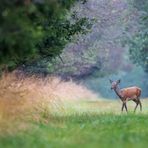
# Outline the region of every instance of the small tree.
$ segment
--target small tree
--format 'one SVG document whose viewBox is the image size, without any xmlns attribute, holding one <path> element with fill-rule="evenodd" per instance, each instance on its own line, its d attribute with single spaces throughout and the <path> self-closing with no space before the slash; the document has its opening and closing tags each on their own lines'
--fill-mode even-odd
<svg viewBox="0 0 148 148">
<path fill-rule="evenodd" d="M 142 0 L 141 1 L 137 0 L 133 0 L 133 3 L 132 3 L 134 7 L 138 10 L 143 12 L 143 14 L 139 23 L 140 24 L 140 28 L 138 33 L 131 39 L 133 40 L 130 40 L 130 53 L 131 59 L 132 59 L 134 63 L 136 63 L 140 65 L 144 68 L 147 73 L 148 71 L 148 28 L 147 30 L 148 22 L 148 1 Z"/>
</svg>

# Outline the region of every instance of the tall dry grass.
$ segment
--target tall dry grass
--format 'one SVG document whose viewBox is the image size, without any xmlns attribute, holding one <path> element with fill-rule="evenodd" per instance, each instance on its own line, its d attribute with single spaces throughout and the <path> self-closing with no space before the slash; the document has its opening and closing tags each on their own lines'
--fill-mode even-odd
<svg viewBox="0 0 148 148">
<path fill-rule="evenodd" d="M 64 110 L 63 106 L 62 105 L 64 101 L 69 100 L 73 101 L 86 100 L 92 100 L 97 99 L 97 96 L 83 86 L 77 84 L 72 81 L 66 82 L 62 81 L 60 78 L 52 77 L 40 78 L 36 76 L 32 76 L 28 77 L 25 76 L 21 73 L 14 72 L 12 73 L 3 74 L 0 80 L 0 124 L 4 122 L 4 121 L 8 122 L 21 120 L 23 122 L 30 120 L 37 121 L 43 121 L 48 122 L 47 118 L 49 118 L 53 110 L 59 110 L 60 112 Z"/>
</svg>

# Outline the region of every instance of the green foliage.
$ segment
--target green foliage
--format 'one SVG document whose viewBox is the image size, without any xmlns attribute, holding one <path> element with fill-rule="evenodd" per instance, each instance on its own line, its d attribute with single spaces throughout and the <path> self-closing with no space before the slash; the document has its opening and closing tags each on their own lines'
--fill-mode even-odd
<svg viewBox="0 0 148 148">
<path fill-rule="evenodd" d="M 146 34 L 146 36 L 142 36 L 141 34 L 133 38 L 133 40 L 129 43 L 131 44 L 130 47 L 130 52 L 129 50 L 131 57 L 131 58 L 133 61 L 133 62 L 138 64 L 142 66 L 147 73 L 148 71 L 148 38 Z"/>
<path fill-rule="evenodd" d="M 84 2 L 84 0 L 71 0 L 67 1 L 63 0 L 52 0 L 40 1 L 20 0 L 22 1 L 15 0 L 7 1 L 0 1 L 0 48 L 0 66 L 6 65 L 14 68 L 19 65 L 37 60 L 44 57 L 52 58 L 58 56 L 62 51 L 65 45 L 71 40 L 74 35 L 81 33 L 85 33 L 88 24 L 86 18 L 78 18 L 71 21 L 67 16 L 68 12 L 70 12 L 70 8 L 77 2 L 80 1 Z"/>
<path fill-rule="evenodd" d="M 148 27 L 147 29 L 148 23 L 148 1 L 143 1 L 145 0 L 140 1 L 136 0 L 133 0 L 133 6 L 140 11 L 144 12 L 143 13 L 141 17 L 141 19 L 139 23 L 140 23 L 140 29 L 138 33 L 134 36 L 130 42 L 130 51 L 131 59 L 132 59 L 134 63 L 136 63 L 140 65 L 144 68 L 147 73 L 148 71 Z"/>
</svg>

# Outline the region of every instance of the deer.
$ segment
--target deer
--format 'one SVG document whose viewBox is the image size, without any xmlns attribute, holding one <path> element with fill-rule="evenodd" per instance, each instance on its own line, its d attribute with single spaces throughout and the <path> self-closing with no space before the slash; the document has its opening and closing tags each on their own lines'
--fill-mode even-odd
<svg viewBox="0 0 148 148">
<path fill-rule="evenodd" d="M 121 81 L 120 79 L 116 81 L 114 81 L 110 80 L 111 86 L 111 90 L 114 90 L 117 96 L 121 99 L 122 103 L 122 107 L 121 109 L 122 113 L 125 107 L 126 111 L 127 112 L 128 112 L 127 105 L 126 106 L 127 101 L 131 101 L 131 100 L 135 102 L 136 104 L 135 109 L 134 107 L 134 111 L 135 113 L 138 106 L 139 104 L 140 106 L 140 111 L 142 111 L 142 104 L 140 100 L 141 92 L 141 88 L 137 87 L 138 86 L 129 87 L 121 89 L 120 90 L 119 85 Z"/>
</svg>

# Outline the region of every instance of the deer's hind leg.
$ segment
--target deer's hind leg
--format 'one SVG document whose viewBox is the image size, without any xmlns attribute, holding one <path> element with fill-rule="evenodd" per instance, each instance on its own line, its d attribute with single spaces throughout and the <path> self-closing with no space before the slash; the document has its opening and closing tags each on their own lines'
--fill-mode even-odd
<svg viewBox="0 0 148 148">
<path fill-rule="evenodd" d="M 142 111 L 142 104 L 140 100 L 141 99 L 138 99 L 140 107 L 140 111 Z"/>
<path fill-rule="evenodd" d="M 132 100 L 136 103 L 136 105 L 134 109 L 134 111 L 135 113 L 137 108 L 140 103 L 138 102 L 141 100 L 136 99 Z"/>
</svg>

